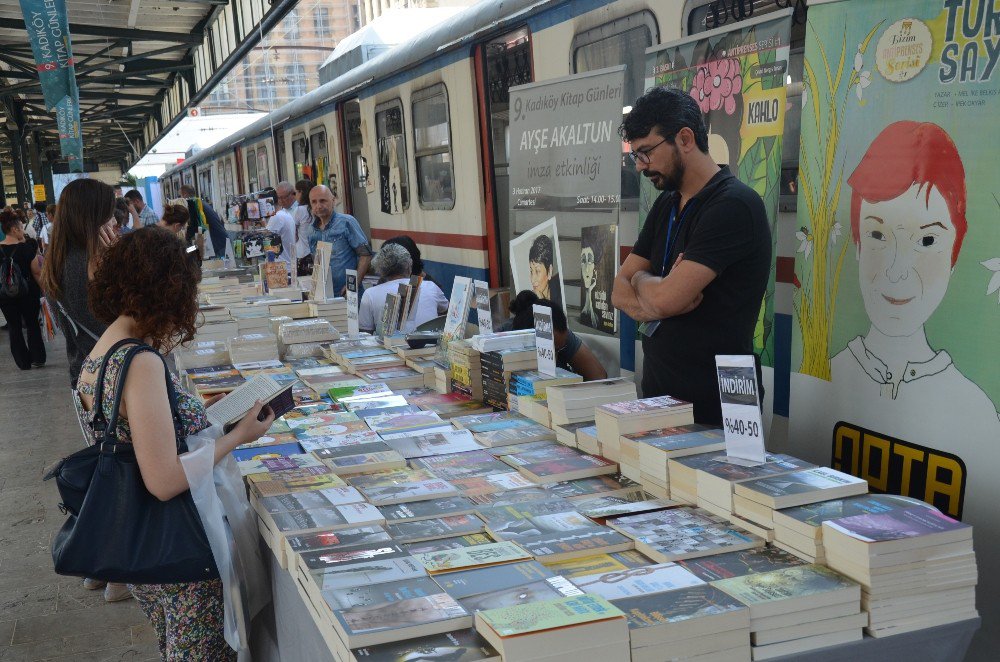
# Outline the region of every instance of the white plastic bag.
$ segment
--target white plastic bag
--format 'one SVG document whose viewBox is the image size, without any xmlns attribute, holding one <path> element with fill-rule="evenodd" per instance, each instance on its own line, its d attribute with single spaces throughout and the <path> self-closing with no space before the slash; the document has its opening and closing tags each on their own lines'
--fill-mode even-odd
<svg viewBox="0 0 1000 662">
<path fill-rule="evenodd" d="M 193 499 L 205 529 L 222 580 L 225 605 L 224 632 L 227 643 L 240 654 L 240 659 L 249 659 L 250 622 L 271 600 L 270 583 L 261 554 L 255 516 L 248 502 L 240 473 L 235 461 L 229 455 L 214 465 L 215 441 L 222 433 L 220 426 L 213 426 L 187 438 L 189 452 L 181 456 L 182 467 L 188 480 Z"/>
</svg>

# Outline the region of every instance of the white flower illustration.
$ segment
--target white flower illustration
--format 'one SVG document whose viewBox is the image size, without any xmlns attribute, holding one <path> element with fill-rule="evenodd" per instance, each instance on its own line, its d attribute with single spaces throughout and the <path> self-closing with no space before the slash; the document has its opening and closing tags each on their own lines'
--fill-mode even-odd
<svg viewBox="0 0 1000 662">
<path fill-rule="evenodd" d="M 808 259 L 812 249 L 812 236 L 803 226 L 795 235 L 799 242 L 799 246 L 796 252 L 803 253 L 805 258 Z"/>
<path fill-rule="evenodd" d="M 803 87 L 801 98 L 801 104 L 803 109 L 807 106 L 808 93 L 808 87 Z"/>
<path fill-rule="evenodd" d="M 854 71 L 860 73 L 863 67 L 863 59 L 862 46 L 860 43 L 854 59 Z"/>
<path fill-rule="evenodd" d="M 836 244 L 840 237 L 842 232 L 842 227 L 840 223 L 836 222 L 831 229 L 830 234 L 830 239 L 829 243 L 832 245 Z"/>
<path fill-rule="evenodd" d="M 871 73 L 867 71 L 864 71 L 859 74 L 856 89 L 856 94 L 860 102 L 863 100 L 863 90 L 871 84 Z"/>
<path fill-rule="evenodd" d="M 993 272 L 987 288 L 987 295 L 991 295 L 1000 291 L 1000 257 L 995 257 L 981 263 L 984 267 Z M 998 297 L 998 301 L 1000 301 L 1000 297 Z"/>
</svg>

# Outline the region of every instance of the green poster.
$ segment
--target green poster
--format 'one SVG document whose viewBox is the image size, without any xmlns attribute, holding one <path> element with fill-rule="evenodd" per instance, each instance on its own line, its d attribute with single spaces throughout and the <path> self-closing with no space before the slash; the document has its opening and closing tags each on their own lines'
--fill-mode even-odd
<svg viewBox="0 0 1000 662">
<path fill-rule="evenodd" d="M 776 220 L 778 209 L 786 96 L 785 80 L 788 69 L 792 10 L 773 13 L 759 19 L 741 22 L 738 27 L 718 29 L 647 50 L 645 87 L 668 86 L 688 91 L 699 103 L 709 134 L 709 151 L 717 163 L 729 165 L 732 173 L 763 197 L 772 232 L 772 262 L 771 271 L 754 338 L 754 347 L 764 366 L 774 366 L 774 343 L 773 334 L 775 273 L 774 258 L 777 237 Z M 640 178 L 640 218 L 644 220 L 659 192 L 644 178 Z"/>
<path fill-rule="evenodd" d="M 73 58 L 65 0 L 19 0 L 47 108 L 51 110 L 65 97 L 72 94 L 74 79 Z"/>
<path fill-rule="evenodd" d="M 903 494 L 922 499 L 974 525 L 982 595 L 996 595 L 1000 526 L 995 510 L 1000 497 L 1000 420 L 996 411 L 1000 398 L 1000 187 L 996 178 L 997 118 L 1000 106 L 1000 34 L 995 3 L 982 0 L 851 0 L 809 5 L 806 39 L 795 267 L 796 278 L 791 356 L 789 450 L 867 479 L 872 491 Z"/>
</svg>

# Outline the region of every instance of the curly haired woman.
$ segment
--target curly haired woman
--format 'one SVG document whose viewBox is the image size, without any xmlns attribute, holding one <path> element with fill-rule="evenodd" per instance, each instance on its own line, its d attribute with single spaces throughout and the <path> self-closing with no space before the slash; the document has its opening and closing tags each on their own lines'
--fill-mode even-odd
<svg viewBox="0 0 1000 662">
<path fill-rule="evenodd" d="M 200 274 L 197 266 L 173 233 L 150 225 L 123 236 L 104 253 L 88 286 L 93 314 L 108 327 L 83 362 L 78 385 L 77 411 L 86 424 L 92 419 L 94 406 L 102 406 L 109 419 L 125 355 L 133 345 L 123 346 L 106 355 L 120 340 L 137 339 L 163 353 L 193 338 L 198 310 L 196 292 Z M 149 351 L 136 354 L 125 376 L 120 414 L 124 424 L 118 428 L 118 441 L 133 444 L 142 479 L 147 491 L 164 502 L 190 489 L 175 446 L 175 436 L 162 358 Z M 226 644 L 223 634 L 223 600 L 221 579 L 185 583 L 129 585 L 130 589 L 154 627 L 163 660 L 236 660 L 236 654 Z M 217 462 L 239 445 L 258 439 L 273 423 L 273 413 L 259 401 L 238 425 L 216 440 L 215 457 Z M 181 421 L 187 434 L 193 434 L 209 426 L 201 399 L 184 391 L 178 379 L 172 376 Z M 94 403 L 95 383 L 102 363 L 106 364 L 102 403 Z M 150 523 L 151 534 L 157 535 L 155 523 Z M 267 414 L 263 421 L 257 420 L 263 409 Z"/>
</svg>

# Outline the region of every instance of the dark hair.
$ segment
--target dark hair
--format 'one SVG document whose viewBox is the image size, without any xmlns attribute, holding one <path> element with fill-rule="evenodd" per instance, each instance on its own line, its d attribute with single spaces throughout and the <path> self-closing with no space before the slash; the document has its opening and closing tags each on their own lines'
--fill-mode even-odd
<svg viewBox="0 0 1000 662">
<path fill-rule="evenodd" d="M 698 104 L 692 96 L 677 88 L 657 87 L 649 90 L 637 99 L 631 110 L 624 118 L 619 128 L 619 135 L 627 142 L 646 137 L 655 129 L 660 136 L 672 142 L 677 133 L 684 128 L 690 128 L 694 134 L 696 145 L 704 153 L 708 154 L 708 139 L 707 130 Z"/>
<path fill-rule="evenodd" d="M 5 235 L 8 234 L 16 228 L 21 222 L 15 212 L 9 208 L 4 208 L 0 213 L 0 228 Z"/>
<path fill-rule="evenodd" d="M 155 348 L 165 350 L 194 338 L 198 313 L 197 290 L 201 275 L 198 263 L 187 254 L 185 245 L 173 234 L 160 227 L 148 226 L 124 235 L 104 252 L 88 285 L 88 299 L 91 311 L 99 321 L 109 324 L 123 314 L 135 319 L 137 337 L 150 339 Z"/>
<path fill-rule="evenodd" d="M 187 184 L 183 184 L 180 188 L 179 192 L 182 197 L 196 197 L 197 193 L 196 189 L 191 185 Z"/>
<path fill-rule="evenodd" d="M 186 205 L 178 204 L 166 204 L 164 210 L 162 221 L 168 226 L 182 224 L 186 227 L 190 219 L 190 214 Z"/>
<path fill-rule="evenodd" d="M 551 309 L 553 326 L 556 331 L 563 332 L 568 328 L 566 317 L 562 307 L 547 299 L 541 299 L 531 290 L 522 290 L 509 305 L 510 312 L 512 316 L 512 330 L 534 329 L 534 316 L 533 305 L 547 306 Z"/>
<path fill-rule="evenodd" d="M 130 215 L 127 202 L 124 197 L 122 198 L 116 198 L 115 205 L 114 215 L 116 222 L 119 227 L 125 227 L 128 223 Z"/>
<path fill-rule="evenodd" d="M 553 264 L 553 243 L 552 238 L 545 234 L 540 234 L 533 242 L 530 248 L 528 258 L 530 262 L 540 263 L 547 268 L 551 268 Z"/>
<path fill-rule="evenodd" d="M 123 197 L 132 200 L 136 200 L 143 201 L 143 197 L 139 191 L 135 189 L 132 189 L 124 193 Z"/>
<path fill-rule="evenodd" d="M 34 210 L 39 213 L 46 213 L 46 202 L 35 202 L 33 206 Z"/>
<path fill-rule="evenodd" d="M 49 296 L 56 300 L 61 298 L 64 265 L 71 247 L 85 249 L 89 260 L 95 258 L 99 251 L 99 230 L 112 217 L 115 207 L 115 198 L 112 186 L 95 179 L 77 179 L 68 183 L 61 194 L 57 205 L 59 221 L 54 227 L 50 239 L 50 243 L 42 269 L 42 285 Z"/>
<path fill-rule="evenodd" d="M 46 213 L 50 221 L 54 221 L 57 209 L 57 205 L 53 204 L 49 204 L 46 208 Z"/>
<path fill-rule="evenodd" d="M 299 194 L 299 204 L 308 207 L 309 205 L 309 194 L 315 185 L 310 179 L 300 179 L 294 185 L 295 189 Z"/>
<path fill-rule="evenodd" d="M 421 256 L 421 252 L 413 239 L 405 235 L 401 235 L 386 240 L 383 244 L 395 244 L 401 246 L 409 252 L 412 260 L 412 268 L 411 273 L 414 275 L 421 275 L 424 271 L 424 267 Z"/>
</svg>

